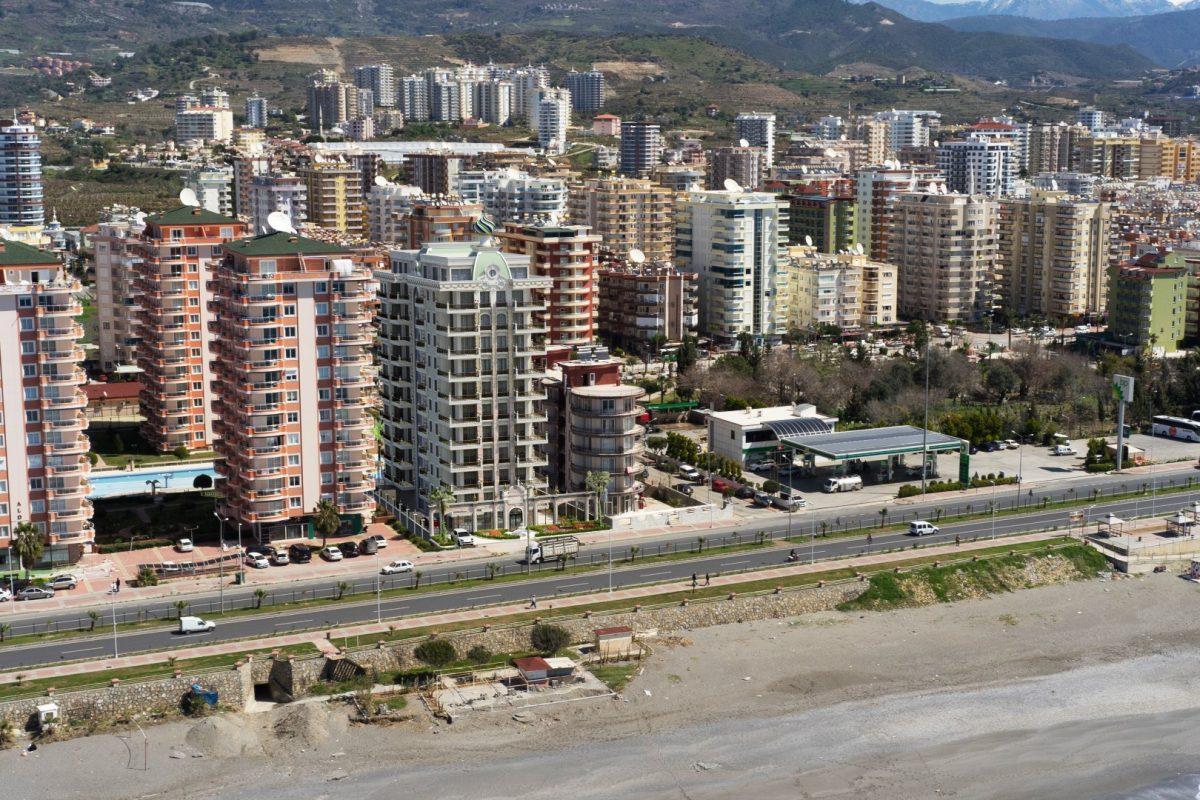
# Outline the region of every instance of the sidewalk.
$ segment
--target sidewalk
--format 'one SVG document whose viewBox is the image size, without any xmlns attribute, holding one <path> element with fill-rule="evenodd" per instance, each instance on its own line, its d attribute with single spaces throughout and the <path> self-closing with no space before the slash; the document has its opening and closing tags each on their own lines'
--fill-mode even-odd
<svg viewBox="0 0 1200 800">
<path fill-rule="evenodd" d="M 424 627 L 488 619 L 529 612 L 528 603 L 522 603 L 492 606 L 337 628 L 329 630 L 237 641 L 101 660 L 50 666 L 0 674 L 0 684 L 14 682 L 19 673 L 24 681 L 95 672 L 101 680 L 103 671 L 166 662 L 170 658 L 185 659 L 243 652 L 249 649 L 259 649 L 311 643 L 323 652 L 330 652 L 329 639 L 386 633 Z M 800 564 L 714 577 L 710 586 L 728 586 L 732 589 L 741 584 L 847 568 L 859 569 L 920 557 L 958 554 L 995 547 L 998 543 L 988 539 L 957 545 L 950 544 L 924 548 L 920 550 L 867 555 L 808 564 Z M 689 581 L 626 588 L 602 593 L 557 598 L 538 607 L 547 610 L 578 607 L 600 602 L 646 598 L 691 588 Z M 1045 532 L 1003 538 L 1001 547 L 1062 537 L 1061 532 Z"/>
</svg>

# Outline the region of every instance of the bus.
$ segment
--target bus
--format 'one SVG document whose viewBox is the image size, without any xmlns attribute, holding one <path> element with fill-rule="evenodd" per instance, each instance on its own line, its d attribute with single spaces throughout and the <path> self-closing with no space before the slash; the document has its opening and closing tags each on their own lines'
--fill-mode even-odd
<svg viewBox="0 0 1200 800">
<path fill-rule="evenodd" d="M 1200 442 L 1200 422 L 1178 417 L 1164 416 L 1154 416 L 1152 420 L 1152 435 L 1195 442 Z"/>
</svg>

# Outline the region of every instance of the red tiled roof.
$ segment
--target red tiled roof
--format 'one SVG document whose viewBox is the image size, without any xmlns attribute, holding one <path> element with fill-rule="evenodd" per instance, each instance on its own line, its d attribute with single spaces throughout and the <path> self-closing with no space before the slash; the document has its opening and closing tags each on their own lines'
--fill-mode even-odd
<svg viewBox="0 0 1200 800">
<path fill-rule="evenodd" d="M 544 658 L 537 656 L 530 656 L 513 659 L 513 663 L 518 669 L 524 672 L 541 671 L 545 671 L 549 669 L 549 665 Z"/>
<path fill-rule="evenodd" d="M 110 383 L 96 382 L 88 383 L 83 387 L 89 403 L 94 401 L 122 399 L 137 399 L 141 388 L 141 383 L 137 381 L 123 381 Z"/>
</svg>

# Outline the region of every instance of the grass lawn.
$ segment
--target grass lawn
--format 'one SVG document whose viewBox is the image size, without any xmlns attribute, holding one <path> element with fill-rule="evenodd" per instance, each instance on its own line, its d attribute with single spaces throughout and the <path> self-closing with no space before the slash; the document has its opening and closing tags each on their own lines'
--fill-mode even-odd
<svg viewBox="0 0 1200 800">
<path fill-rule="evenodd" d="M 617 663 L 615 664 L 606 664 L 590 667 L 589 671 L 610 688 L 613 692 L 618 692 L 626 686 L 636 674 L 641 664 L 636 663 Z"/>
</svg>

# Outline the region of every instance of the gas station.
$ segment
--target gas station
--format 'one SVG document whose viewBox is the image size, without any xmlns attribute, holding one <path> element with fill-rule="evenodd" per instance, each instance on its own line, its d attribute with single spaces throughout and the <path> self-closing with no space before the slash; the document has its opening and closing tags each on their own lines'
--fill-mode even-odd
<svg viewBox="0 0 1200 800">
<path fill-rule="evenodd" d="M 970 479 L 970 455 L 967 441 L 915 426 L 902 425 L 878 428 L 819 433 L 803 433 L 780 436 L 781 447 L 793 451 L 795 460 L 811 475 L 817 469 L 833 468 L 834 474 L 845 475 L 851 472 L 868 472 L 876 482 L 895 481 L 897 473 L 905 469 L 904 456 L 924 453 L 928 466 L 926 473 L 929 477 L 937 477 L 937 455 L 959 451 L 958 481 L 966 484 Z M 919 465 L 916 469 L 918 476 L 921 471 Z M 860 464 L 862 469 L 852 469 Z"/>
</svg>

